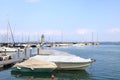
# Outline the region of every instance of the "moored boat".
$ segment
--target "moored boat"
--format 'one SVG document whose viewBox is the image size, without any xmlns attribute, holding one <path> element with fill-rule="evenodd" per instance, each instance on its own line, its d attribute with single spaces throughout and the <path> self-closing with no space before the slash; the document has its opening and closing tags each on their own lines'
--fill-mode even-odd
<svg viewBox="0 0 120 80">
<path fill-rule="evenodd" d="M 0 51 L 1 53 L 6 52 L 17 52 L 17 49 L 13 48 L 5 47 L 0 47 Z"/>
<path fill-rule="evenodd" d="M 7 54 L 3 53 L 1 53 L 0 56 L 0 61 L 10 60 L 11 58 L 11 56 Z"/>
<path fill-rule="evenodd" d="M 56 64 L 52 62 L 50 62 L 43 60 L 39 59 L 39 60 L 31 58 L 29 58 L 29 59 L 23 62 L 15 64 L 12 68 L 12 71 L 16 71 L 25 72 L 51 72 L 55 69 L 57 68 Z"/>
<path fill-rule="evenodd" d="M 75 55 L 73 55 L 69 53 L 60 51 L 52 50 L 40 50 L 39 54 L 41 54 L 33 57 L 31 58 L 40 59 L 53 62 L 57 65 L 57 69 L 60 70 L 85 70 L 93 61 L 94 63 L 94 60 L 89 58 L 90 59 L 85 59 Z"/>
<path fill-rule="evenodd" d="M 4 61 L 12 59 L 10 55 L 4 53 L 0 53 L 0 60 L 1 64 L 3 60 Z M 0 63 L 0 68 L 2 68 L 6 65 L 1 65 Z"/>
</svg>

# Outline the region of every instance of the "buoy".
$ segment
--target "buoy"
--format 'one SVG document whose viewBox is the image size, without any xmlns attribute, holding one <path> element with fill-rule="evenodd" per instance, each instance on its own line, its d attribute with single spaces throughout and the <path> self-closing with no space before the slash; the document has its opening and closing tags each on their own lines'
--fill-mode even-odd
<svg viewBox="0 0 120 80">
<path fill-rule="evenodd" d="M 55 77 L 53 73 L 51 76 L 52 80 L 54 80 L 54 76 Z"/>
</svg>

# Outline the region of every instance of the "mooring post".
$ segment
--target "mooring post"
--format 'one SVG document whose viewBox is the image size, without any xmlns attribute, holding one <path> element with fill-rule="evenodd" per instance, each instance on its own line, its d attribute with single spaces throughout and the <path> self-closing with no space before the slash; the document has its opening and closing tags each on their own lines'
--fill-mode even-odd
<svg viewBox="0 0 120 80">
<path fill-rule="evenodd" d="M 32 57 L 32 48 L 30 48 L 30 57 Z"/>
<path fill-rule="evenodd" d="M 19 54 L 20 53 L 20 49 L 18 47 L 18 59 L 20 57 Z"/>
<path fill-rule="evenodd" d="M 5 56 L 6 54 L 6 48 L 5 50 Z"/>
<path fill-rule="evenodd" d="M 26 59 L 26 52 L 27 54 L 26 46 L 24 50 L 25 57 Z"/>
<path fill-rule="evenodd" d="M 39 55 L 39 48 L 37 48 L 37 55 Z"/>
</svg>

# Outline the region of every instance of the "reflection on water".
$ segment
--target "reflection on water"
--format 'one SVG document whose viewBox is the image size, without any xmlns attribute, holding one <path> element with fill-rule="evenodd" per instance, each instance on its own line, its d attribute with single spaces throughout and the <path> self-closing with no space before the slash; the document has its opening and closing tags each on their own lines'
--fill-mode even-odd
<svg viewBox="0 0 120 80">
<path fill-rule="evenodd" d="M 15 76 L 17 78 L 25 78 L 27 80 L 34 80 L 39 78 L 39 79 L 43 80 L 47 80 L 51 79 L 51 74 L 53 73 L 40 73 L 36 72 L 38 73 L 33 72 L 33 73 L 19 72 L 11 72 L 11 74 Z"/>
<path fill-rule="evenodd" d="M 89 79 L 90 75 L 85 71 L 64 71 L 58 70 L 60 71 L 55 71 L 52 73 L 25 73 L 21 72 L 23 73 L 19 72 L 11 72 L 11 74 L 15 76 L 17 78 L 23 78 L 27 80 L 52 80 L 51 76 L 53 73 L 54 77 L 54 80 L 71 80 L 76 79 L 74 80 L 78 79 L 76 80 L 83 79 L 81 80 L 85 79 Z"/>
<path fill-rule="evenodd" d="M 61 80 L 67 80 L 78 79 L 76 80 L 81 79 L 86 79 L 87 78 L 88 79 L 90 75 L 85 71 L 56 71 L 54 72 L 55 78 L 57 78 Z"/>
</svg>

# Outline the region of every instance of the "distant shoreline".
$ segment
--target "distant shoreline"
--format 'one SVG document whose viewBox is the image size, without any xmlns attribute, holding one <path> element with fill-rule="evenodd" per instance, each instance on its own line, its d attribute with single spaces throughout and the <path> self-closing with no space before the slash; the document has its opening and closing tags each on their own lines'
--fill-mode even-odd
<svg viewBox="0 0 120 80">
<path fill-rule="evenodd" d="M 120 42 L 100 42 L 101 45 L 120 45 Z"/>
</svg>

